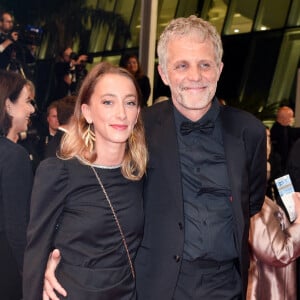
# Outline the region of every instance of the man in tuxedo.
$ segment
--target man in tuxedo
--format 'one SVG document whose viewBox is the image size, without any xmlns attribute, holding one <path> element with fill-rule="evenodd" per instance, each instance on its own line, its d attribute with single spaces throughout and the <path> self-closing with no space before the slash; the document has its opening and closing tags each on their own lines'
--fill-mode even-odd
<svg viewBox="0 0 300 300">
<path fill-rule="evenodd" d="M 281 163 L 281 169 L 284 175 L 285 174 L 288 160 L 291 149 L 295 142 L 300 136 L 300 128 L 293 126 L 294 120 L 294 112 L 290 107 L 286 106 L 282 106 L 277 110 L 276 120 L 271 129 L 271 138 L 273 151 L 280 157 Z"/>
<path fill-rule="evenodd" d="M 230 299 L 245 299 L 249 261 L 248 254 L 248 234 L 250 217 L 260 210 L 264 199 L 266 183 L 266 135 L 265 128 L 261 122 L 248 113 L 225 105 L 221 106 L 215 95 L 217 84 L 223 67 L 222 58 L 223 51 L 220 36 L 211 24 L 195 16 L 173 20 L 164 30 L 158 42 L 159 72 L 164 83 L 170 87 L 172 101 L 165 101 L 146 109 L 143 114 L 150 157 L 144 185 L 144 207 L 145 217 L 144 236 L 135 260 L 138 299 L 147 300 L 168 300 L 203 299 L 207 300 Z M 63 291 L 54 278 L 52 270 L 58 261 L 57 250 L 49 262 L 46 274 L 45 289 L 48 295 L 53 295 L 52 286 L 58 291 Z"/>
<path fill-rule="evenodd" d="M 72 123 L 75 105 L 76 97 L 71 95 L 70 95 L 56 101 L 57 118 L 59 125 L 55 134 L 51 140 L 45 146 L 45 151 L 44 158 L 53 157 L 57 156 L 58 153 L 60 148 L 60 144 L 63 137 L 65 133 L 67 133 L 71 127 Z"/>
</svg>

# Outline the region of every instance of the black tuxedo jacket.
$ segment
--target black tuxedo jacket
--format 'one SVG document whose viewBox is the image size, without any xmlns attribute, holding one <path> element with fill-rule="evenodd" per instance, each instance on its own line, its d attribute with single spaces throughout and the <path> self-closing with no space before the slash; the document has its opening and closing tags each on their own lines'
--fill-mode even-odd
<svg viewBox="0 0 300 300">
<path fill-rule="evenodd" d="M 183 202 L 180 167 L 179 157 L 172 101 L 165 101 L 144 110 L 143 115 L 150 158 L 145 181 L 144 192 L 144 201 L 145 219 L 144 236 L 139 250 L 135 260 L 138 298 L 144 300 L 171 300 L 175 289 L 180 267 L 184 243 L 184 221 Z M 243 290 L 245 294 L 247 284 L 248 260 L 248 240 L 249 218 L 260 210 L 264 200 L 266 184 L 266 133 L 264 125 L 249 113 L 227 106 L 222 106 L 220 113 L 222 124 L 223 139 L 232 194 L 232 204 L 235 224 L 234 233 L 237 250 L 239 254 L 239 266 L 243 282 Z"/>
<path fill-rule="evenodd" d="M 56 133 L 53 137 L 49 142 L 50 143 L 46 144 L 45 149 L 44 159 L 51 157 L 56 157 L 57 152 L 59 149 L 61 140 L 65 132 L 59 129 L 58 129 Z"/>
</svg>

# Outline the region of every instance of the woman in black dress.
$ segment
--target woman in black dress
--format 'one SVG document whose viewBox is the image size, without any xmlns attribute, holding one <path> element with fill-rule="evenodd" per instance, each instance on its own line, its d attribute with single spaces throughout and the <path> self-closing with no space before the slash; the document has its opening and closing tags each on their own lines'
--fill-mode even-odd
<svg viewBox="0 0 300 300">
<path fill-rule="evenodd" d="M 147 153 L 142 122 L 139 116 L 140 108 L 140 97 L 137 84 L 131 74 L 124 69 L 105 63 L 100 63 L 93 68 L 83 82 L 76 103 L 73 127 L 62 141 L 58 157 L 47 159 L 40 164 L 36 174 L 33 190 L 24 266 L 24 300 L 42 299 L 44 275 L 49 253 L 55 248 L 59 249 L 62 257 L 55 275 L 68 294 L 60 299 L 87 300 L 136 299 L 133 261 L 142 236 L 143 228 L 142 181 L 147 161 Z"/>
<path fill-rule="evenodd" d="M 142 107 L 144 107 L 148 106 L 148 102 L 151 91 L 150 81 L 148 77 L 143 72 L 139 62 L 138 57 L 134 54 L 128 54 L 123 57 L 120 63 L 120 66 L 125 68 L 134 76 L 137 81 L 142 94 Z"/>
<path fill-rule="evenodd" d="M 25 149 L 16 143 L 20 132 L 27 130 L 30 115 L 34 112 L 26 80 L 18 74 L 7 71 L 0 70 L 0 174 L 0 269 L 0 298 L 4 300 L 20 300 L 22 297 L 22 287 L 21 278 L 23 263 L 23 259 L 26 242 L 26 231 L 29 215 L 29 203 L 33 177 L 29 155 Z"/>
</svg>

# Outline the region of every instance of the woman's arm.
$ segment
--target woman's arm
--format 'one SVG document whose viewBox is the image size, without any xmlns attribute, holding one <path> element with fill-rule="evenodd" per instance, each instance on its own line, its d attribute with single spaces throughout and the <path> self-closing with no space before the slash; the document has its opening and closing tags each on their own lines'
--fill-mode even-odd
<svg viewBox="0 0 300 300">
<path fill-rule="evenodd" d="M 46 267 L 49 254 L 52 250 L 53 240 L 58 220 L 63 210 L 66 193 L 68 178 L 67 171 L 64 166 L 64 162 L 56 158 L 50 158 L 41 163 L 37 170 L 33 187 L 31 200 L 30 219 L 27 234 L 27 245 L 24 259 L 23 282 L 23 296 L 24 300 L 41 299 L 43 294 L 44 274 Z"/>
<path fill-rule="evenodd" d="M 298 214 L 297 222 L 290 225 L 286 215 L 280 207 L 270 199 L 266 198 L 262 208 L 261 212 L 251 218 L 249 241 L 251 249 L 257 258 L 267 264 L 277 266 L 283 266 L 288 264 L 300 255 L 300 222 L 299 218 L 300 212 L 300 200 L 299 193 L 295 193 L 294 196 L 296 210 Z"/>
<path fill-rule="evenodd" d="M 13 145 L 16 147 L 8 148 L 9 153 L 2 153 L 2 160 L 3 166 L 1 180 L 1 189 L 3 205 L 3 220 L 6 236 L 19 269 L 22 273 L 23 264 L 23 260 L 26 243 L 26 230 L 29 218 L 29 206 L 33 177 L 31 165 L 28 154 L 25 149 L 18 145 Z"/>
</svg>

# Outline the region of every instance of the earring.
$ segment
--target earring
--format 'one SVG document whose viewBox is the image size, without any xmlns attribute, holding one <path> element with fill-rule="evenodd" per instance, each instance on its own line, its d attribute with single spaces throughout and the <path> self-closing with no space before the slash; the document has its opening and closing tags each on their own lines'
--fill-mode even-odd
<svg viewBox="0 0 300 300">
<path fill-rule="evenodd" d="M 84 141 L 85 145 L 89 150 L 91 152 L 92 152 L 94 147 L 94 143 L 96 139 L 95 137 L 95 133 L 92 131 L 91 127 L 91 123 L 89 123 L 87 128 L 85 132 L 84 132 L 82 137 Z"/>
</svg>

